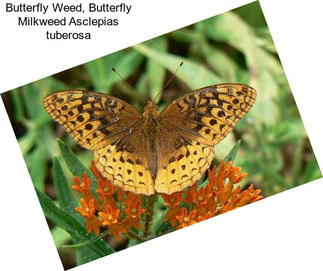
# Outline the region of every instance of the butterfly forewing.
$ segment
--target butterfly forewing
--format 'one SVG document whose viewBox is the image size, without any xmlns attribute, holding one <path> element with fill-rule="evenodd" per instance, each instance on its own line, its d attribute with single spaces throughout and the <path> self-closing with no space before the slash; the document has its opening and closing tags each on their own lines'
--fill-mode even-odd
<svg viewBox="0 0 323 271">
<path fill-rule="evenodd" d="M 192 136 L 197 138 L 206 144 L 215 145 L 225 137 L 233 128 L 236 124 L 251 108 L 256 98 L 256 93 L 254 89 L 248 86 L 241 84 L 220 84 L 199 89 L 178 99 L 173 102 L 162 111 L 159 118 L 162 123 L 167 123 L 184 131 L 182 133 L 188 133 Z"/>
<path fill-rule="evenodd" d="M 142 116 L 134 107 L 121 100 L 104 94 L 79 90 L 70 90 L 66 91 L 62 91 L 51 94 L 45 97 L 43 101 L 44 107 L 53 119 L 62 125 L 69 134 L 83 147 L 90 150 L 97 150 L 125 136 L 133 124 L 141 120 Z"/>
</svg>

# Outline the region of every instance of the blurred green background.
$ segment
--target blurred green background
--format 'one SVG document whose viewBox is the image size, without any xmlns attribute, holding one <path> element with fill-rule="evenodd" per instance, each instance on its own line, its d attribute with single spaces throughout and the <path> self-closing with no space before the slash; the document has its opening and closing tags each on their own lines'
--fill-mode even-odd
<svg viewBox="0 0 323 271">
<path fill-rule="evenodd" d="M 243 139 L 234 165 L 242 167 L 243 171 L 249 173 L 245 185 L 252 183 L 263 191 L 265 197 L 313 180 L 322 176 L 316 160 L 294 100 L 258 1 L 234 10 L 197 23 L 101 58 L 95 60 L 10 91 L 2 95 L 3 99 L 34 185 L 56 201 L 56 194 L 52 179 L 52 158 L 57 157 L 63 167 L 63 173 L 72 184 L 72 175 L 62 160 L 57 141 L 58 137 L 69 145 L 85 165 L 90 165 L 92 153 L 81 148 L 65 132 L 62 127 L 53 122 L 42 106 L 42 98 L 51 92 L 74 88 L 98 91 L 121 98 L 142 110 L 147 101 L 155 97 L 175 71 L 181 61 L 185 64 L 179 69 L 175 77 L 157 100 L 160 109 L 176 98 L 192 90 L 209 85 L 227 82 L 248 84 L 256 89 L 258 96 L 254 106 L 246 117 L 242 119 L 231 134 L 215 147 L 216 161 L 223 159 L 238 140 Z M 58 227 L 50 225 L 55 242 L 58 248 L 69 240 L 70 236 Z M 65 268 L 71 268 L 75 263 L 69 259 L 74 250 L 65 250 L 61 255 Z M 136 89 L 140 96 L 127 86 L 117 75 L 111 71 L 112 66 Z"/>
</svg>

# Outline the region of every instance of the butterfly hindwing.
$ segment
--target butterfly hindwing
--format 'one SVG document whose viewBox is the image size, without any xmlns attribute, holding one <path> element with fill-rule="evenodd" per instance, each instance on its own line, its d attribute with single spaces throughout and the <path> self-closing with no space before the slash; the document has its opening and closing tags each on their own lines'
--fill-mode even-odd
<svg viewBox="0 0 323 271">
<path fill-rule="evenodd" d="M 203 144 L 198 141 L 185 139 L 180 146 L 179 143 L 172 144 L 172 137 L 161 137 L 159 143 L 160 148 L 158 148 L 159 157 L 158 162 L 158 173 L 155 182 L 155 188 L 158 192 L 170 194 L 182 190 L 186 187 L 193 185 L 196 181 L 200 179 L 205 170 L 210 167 L 214 154 L 213 147 Z M 168 145 L 168 149 L 164 147 Z"/>
<path fill-rule="evenodd" d="M 43 101 L 44 107 L 53 119 L 62 125 L 69 134 L 83 147 L 90 150 L 97 150 L 125 135 L 132 125 L 137 122 L 142 118 L 141 114 L 132 106 L 121 100 L 104 94 L 79 90 L 69 90 L 56 92 L 45 97 Z"/>
<path fill-rule="evenodd" d="M 150 195 L 154 193 L 153 181 L 150 170 L 149 171 L 148 157 L 149 150 L 147 149 L 146 138 L 145 138 L 142 125 L 136 123 L 125 137 L 120 138 L 114 142 L 94 152 L 94 158 L 95 164 L 101 173 L 116 185 L 127 191 L 136 192 L 134 193 Z"/>
</svg>

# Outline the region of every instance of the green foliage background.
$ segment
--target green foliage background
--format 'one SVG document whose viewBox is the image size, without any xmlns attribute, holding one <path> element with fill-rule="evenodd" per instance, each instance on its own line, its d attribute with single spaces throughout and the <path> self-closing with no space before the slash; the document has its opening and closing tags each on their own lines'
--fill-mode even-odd
<svg viewBox="0 0 323 271">
<path fill-rule="evenodd" d="M 73 267 L 74 262 L 67 259 L 75 253 L 72 249 L 61 249 L 62 245 L 72 239 L 77 242 L 91 237 L 81 238 L 84 234 L 84 226 L 67 199 L 73 198 L 67 184 L 71 184 L 74 166 L 89 166 L 93 154 L 82 149 L 57 125 L 52 121 L 42 106 L 42 98 L 51 92 L 74 88 L 98 91 L 122 98 L 142 110 L 146 102 L 156 96 L 176 69 L 181 61 L 185 61 L 175 78 L 157 99 L 160 109 L 185 92 L 209 85 L 227 82 L 244 83 L 256 88 L 258 96 L 253 108 L 230 135 L 215 147 L 217 162 L 226 156 L 238 140 L 242 139 L 235 165 L 241 166 L 249 174 L 246 182 L 255 184 L 267 196 L 319 178 L 321 174 L 291 92 L 277 53 L 258 2 L 250 4 L 120 51 L 13 90 L 3 95 L 6 106 L 22 152 L 45 213 L 50 222 L 51 231 L 65 267 Z M 114 250 L 100 240 L 88 247 L 77 250 L 77 264 L 83 263 L 110 253 Z M 140 96 L 111 71 L 112 66 L 136 89 Z M 77 159 L 65 144 L 57 142 L 59 136 L 77 155 Z"/>
</svg>

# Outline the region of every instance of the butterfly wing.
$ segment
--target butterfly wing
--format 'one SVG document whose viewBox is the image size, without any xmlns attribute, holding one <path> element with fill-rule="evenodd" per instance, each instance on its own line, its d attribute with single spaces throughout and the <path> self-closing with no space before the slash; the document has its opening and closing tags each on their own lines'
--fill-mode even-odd
<svg viewBox="0 0 323 271">
<path fill-rule="evenodd" d="M 56 92 L 45 97 L 43 101 L 44 107 L 53 119 L 62 125 L 69 134 L 83 147 L 94 152 L 94 159 L 96 166 L 100 171 L 103 174 L 115 184 L 127 191 L 131 191 L 148 195 L 154 193 L 153 182 L 150 174 L 146 155 L 147 151 L 145 141 L 145 136 L 142 129 L 142 115 L 131 105 L 119 99 L 104 94 L 79 90 L 69 90 Z"/>
<path fill-rule="evenodd" d="M 158 166 L 157 176 L 155 180 L 155 190 L 158 192 L 170 194 L 184 189 L 185 187 L 193 185 L 196 181 L 200 179 L 205 170 L 209 167 L 214 156 L 213 147 L 201 143 L 192 136 L 185 134 L 179 129 L 167 124 L 167 126 L 161 126 L 157 142 Z"/>
<path fill-rule="evenodd" d="M 152 177 L 149 168 L 148 159 L 147 155 L 149 151 L 147 148 L 147 140 L 143 130 L 143 126 L 138 123 L 136 123 L 126 136 L 120 138 L 111 144 L 108 145 L 101 149 L 94 152 L 94 158 L 95 164 L 99 171 L 116 185 L 122 188 L 126 191 L 134 192 L 140 194 L 150 195 L 155 193 Z"/>
<path fill-rule="evenodd" d="M 221 84 L 203 88 L 192 92 L 174 101 L 161 112 L 158 119 L 159 127 L 157 147 L 158 159 L 158 173 L 155 182 L 155 187 L 156 191 L 170 194 L 193 184 L 198 180 L 210 165 L 214 155 L 213 146 L 225 138 L 228 133 L 234 128 L 237 123 L 251 108 L 256 98 L 256 91 L 252 88 L 248 86 L 240 84 Z"/>
<path fill-rule="evenodd" d="M 121 100 L 104 94 L 79 90 L 69 90 L 56 92 L 45 97 L 43 103 L 45 108 L 52 118 L 65 128 L 68 133 L 83 147 L 90 150 L 97 150 L 113 142 L 117 139 L 127 134 L 133 125 L 141 120 L 142 116 L 133 106 Z"/>
</svg>

